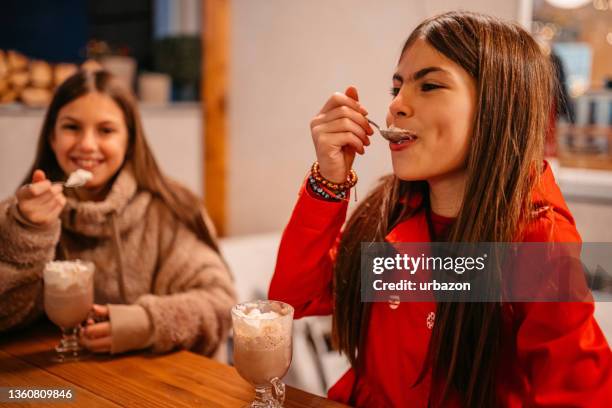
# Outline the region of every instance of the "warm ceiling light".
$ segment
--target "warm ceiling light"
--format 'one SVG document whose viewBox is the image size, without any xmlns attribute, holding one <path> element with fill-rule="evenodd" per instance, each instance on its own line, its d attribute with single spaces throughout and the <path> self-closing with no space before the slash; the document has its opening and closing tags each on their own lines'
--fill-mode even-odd
<svg viewBox="0 0 612 408">
<path fill-rule="evenodd" d="M 568 9 L 572 9 L 576 8 L 581 7 L 591 2 L 591 0 L 546 0 L 548 3 L 555 7 L 559 8 Z"/>
</svg>

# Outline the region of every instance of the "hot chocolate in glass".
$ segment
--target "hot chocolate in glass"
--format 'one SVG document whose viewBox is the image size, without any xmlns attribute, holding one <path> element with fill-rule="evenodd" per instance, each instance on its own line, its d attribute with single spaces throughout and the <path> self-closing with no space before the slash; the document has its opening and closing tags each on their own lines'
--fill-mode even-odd
<svg viewBox="0 0 612 408">
<path fill-rule="evenodd" d="M 87 317 L 92 308 L 93 302 L 93 276 L 95 267 L 92 262 L 74 261 L 56 261 L 47 263 L 43 271 L 44 285 L 44 304 L 46 313 L 50 320 L 62 329 L 62 339 L 55 349 L 57 353 L 55 359 L 61 362 L 81 359 L 83 352 L 78 343 L 78 332 L 81 324 Z"/>
<path fill-rule="evenodd" d="M 282 302 L 264 300 L 237 304 L 232 310 L 234 349 L 234 365 L 240 375 L 255 387 L 256 393 L 256 398 L 249 406 L 254 408 L 267 407 L 282 407 L 285 394 L 285 386 L 280 380 L 287 372 L 291 363 L 292 355 L 292 336 L 293 308 L 289 305 Z"/>
</svg>

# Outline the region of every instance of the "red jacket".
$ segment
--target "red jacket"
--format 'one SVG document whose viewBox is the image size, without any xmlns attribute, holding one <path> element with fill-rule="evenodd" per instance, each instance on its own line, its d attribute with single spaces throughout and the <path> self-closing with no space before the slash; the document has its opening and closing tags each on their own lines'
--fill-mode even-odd
<svg viewBox="0 0 612 408">
<path fill-rule="evenodd" d="M 506 407 L 612 407 L 612 354 L 604 336 L 593 317 L 594 303 L 517 303 L 512 317 L 504 316 L 510 334 L 504 337 L 501 354 L 490 358 L 500 358 L 500 374 L 497 384 L 499 398 Z M 338 401 L 365 407 L 426 407 L 431 383 L 430 375 L 417 385 L 413 385 L 422 368 L 430 339 L 436 308 L 435 302 L 415 303 L 401 303 L 397 309 L 391 309 L 387 303 L 376 303 L 372 305 L 365 351 L 365 368 L 359 377 L 351 368 L 328 392 L 329 397 Z M 279 250 L 276 268 L 269 290 L 269 298 L 290 303 L 295 309 L 295 317 L 332 314 L 332 272 L 334 247 L 345 219 L 347 210 L 347 202 L 329 202 L 316 198 L 303 187 L 291 218 L 284 232 Z M 539 189 L 534 195 L 534 200 L 546 208 L 527 228 L 522 240 L 534 242 L 579 242 L 580 238 L 573 219 L 555 182 L 550 167 L 546 166 Z M 425 215 L 421 212 L 398 224 L 386 237 L 387 242 L 430 242 Z"/>
</svg>

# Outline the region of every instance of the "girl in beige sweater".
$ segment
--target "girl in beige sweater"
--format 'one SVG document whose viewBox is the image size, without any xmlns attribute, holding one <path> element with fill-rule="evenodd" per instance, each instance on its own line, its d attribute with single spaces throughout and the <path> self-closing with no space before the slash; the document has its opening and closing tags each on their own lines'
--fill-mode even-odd
<svg viewBox="0 0 612 408">
<path fill-rule="evenodd" d="M 0 332 L 28 324 L 43 313 L 42 271 L 46 262 L 56 259 L 83 259 L 95 263 L 95 313 L 103 322 L 90 322 L 82 332 L 81 343 L 91 351 L 116 353 L 150 347 L 153 351 L 162 352 L 178 347 L 196 350 L 209 355 L 215 352 L 226 336 L 231 323 L 230 310 L 236 298 L 231 277 L 220 255 L 212 227 L 199 200 L 192 192 L 162 175 L 147 144 L 134 97 L 106 71 L 81 71 L 64 82 L 56 92 L 44 120 L 32 169 L 15 195 L 0 203 Z M 69 190 L 57 182 L 78 169 L 89 170 L 94 176 L 84 187 Z"/>
</svg>

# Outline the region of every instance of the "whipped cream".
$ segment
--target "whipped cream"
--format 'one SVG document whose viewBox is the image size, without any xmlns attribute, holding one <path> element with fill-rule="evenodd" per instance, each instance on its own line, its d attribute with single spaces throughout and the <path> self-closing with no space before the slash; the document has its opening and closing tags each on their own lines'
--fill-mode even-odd
<svg viewBox="0 0 612 408">
<path fill-rule="evenodd" d="M 71 173 L 68 179 L 65 184 L 66 187 L 70 187 L 72 188 L 76 187 L 80 187 L 84 185 L 93 178 L 93 173 L 83 169 L 79 169 L 72 173 Z"/>
<path fill-rule="evenodd" d="M 272 311 L 262 313 L 258 308 L 254 308 L 246 313 L 242 310 L 237 310 L 237 315 L 243 318 L 250 319 L 260 320 L 277 318 L 281 316 L 279 313 Z"/>
<path fill-rule="evenodd" d="M 406 133 L 410 132 L 406 129 L 405 129 L 391 125 L 388 129 L 389 131 L 398 132 L 402 132 Z"/>
<path fill-rule="evenodd" d="M 284 319 L 285 315 L 281 311 L 277 312 L 272 310 L 263 312 L 253 304 L 237 305 L 234 314 L 237 319 L 234 319 L 234 329 L 235 335 L 243 336 L 251 338 L 268 337 L 286 337 L 286 331 L 285 327 L 292 319 Z"/>
<path fill-rule="evenodd" d="M 93 271 L 93 264 L 79 261 L 53 261 L 47 263 L 43 272 L 45 285 L 50 286 L 59 291 L 74 287 L 85 289 L 88 285 L 89 281 L 92 277 Z"/>
</svg>

